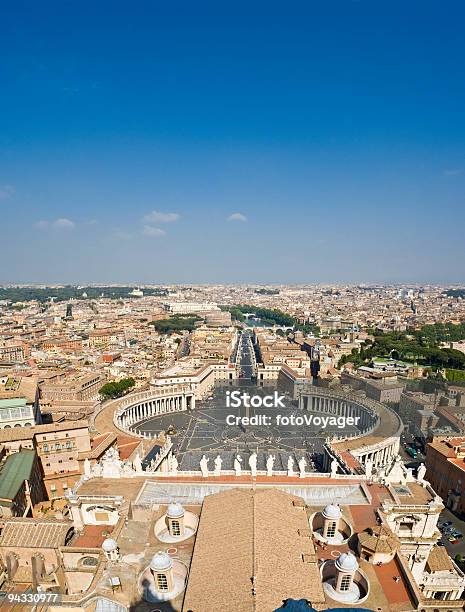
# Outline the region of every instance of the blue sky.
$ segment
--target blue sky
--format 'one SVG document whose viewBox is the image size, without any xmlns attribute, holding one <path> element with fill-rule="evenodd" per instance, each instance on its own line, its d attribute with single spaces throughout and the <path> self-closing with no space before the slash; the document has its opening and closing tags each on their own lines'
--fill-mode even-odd
<svg viewBox="0 0 465 612">
<path fill-rule="evenodd" d="M 463 2 L 402 1 L 248 2 L 15 2 L 2 7 L 0 46 L 0 202 L 3 253 L 0 282 L 136 282 L 155 283 L 248 282 L 254 283 L 415 282 L 465 283 L 465 47 Z"/>
</svg>

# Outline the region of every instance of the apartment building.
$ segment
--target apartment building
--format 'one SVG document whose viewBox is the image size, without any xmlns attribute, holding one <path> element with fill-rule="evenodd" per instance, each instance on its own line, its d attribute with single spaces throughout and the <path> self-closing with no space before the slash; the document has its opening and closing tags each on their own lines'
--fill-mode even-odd
<svg viewBox="0 0 465 612">
<path fill-rule="evenodd" d="M 45 475 L 69 472 L 79 472 L 78 453 L 91 450 L 91 446 L 89 432 L 87 424 L 79 423 L 72 424 L 67 422 L 66 424 L 55 424 L 52 431 L 44 431 L 43 429 L 35 434 L 35 441 L 38 454 L 41 459 Z"/>
<path fill-rule="evenodd" d="M 429 431 L 436 426 L 439 420 L 439 416 L 435 412 L 437 405 L 437 397 L 433 394 L 429 394 L 407 391 L 405 390 L 401 393 L 399 405 L 399 414 L 405 424 L 409 426 L 410 432 L 419 437 L 426 437 Z"/>
<path fill-rule="evenodd" d="M 66 378 L 63 382 L 45 383 L 40 385 L 41 398 L 46 401 L 62 400 L 87 401 L 97 399 L 99 390 L 104 383 L 104 377 L 99 373 L 89 373 Z"/>
<path fill-rule="evenodd" d="M 99 349 L 111 346 L 117 346 L 124 343 L 124 332 L 118 329 L 109 327 L 105 328 L 100 328 L 94 329 L 89 332 L 88 343 L 89 347 Z"/>
<path fill-rule="evenodd" d="M 69 338 L 59 336 L 61 337 L 48 338 L 42 342 L 41 346 L 43 350 L 49 351 L 54 349 L 61 350 L 80 352 L 83 348 L 83 337 L 73 337 Z"/>
<path fill-rule="evenodd" d="M 437 493 L 444 499 L 446 506 L 456 513 L 465 513 L 465 437 L 434 437 L 432 441 L 426 445 L 426 464 L 427 472 L 426 476 L 428 480 Z"/>
<path fill-rule="evenodd" d="M 25 346 L 17 344 L 12 345 L 6 344 L 1 346 L 0 347 L 0 362 L 23 362 L 26 357 L 29 353 L 25 351 Z"/>
<path fill-rule="evenodd" d="M 172 314 L 190 314 L 210 312 L 216 311 L 220 310 L 217 304 L 213 302 L 168 302 L 163 304 L 164 310 Z"/>
</svg>

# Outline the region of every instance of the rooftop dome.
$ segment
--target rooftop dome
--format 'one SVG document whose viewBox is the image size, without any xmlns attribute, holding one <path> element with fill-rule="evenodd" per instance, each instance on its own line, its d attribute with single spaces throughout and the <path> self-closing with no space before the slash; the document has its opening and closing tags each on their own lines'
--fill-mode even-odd
<svg viewBox="0 0 465 612">
<path fill-rule="evenodd" d="M 166 553 L 162 551 L 158 551 L 152 558 L 150 565 L 150 569 L 157 571 L 161 571 L 166 570 L 171 568 L 172 564 L 172 560 L 170 556 Z"/>
<path fill-rule="evenodd" d="M 342 553 L 338 558 L 335 563 L 336 566 L 339 571 L 348 572 L 355 572 L 358 568 L 358 563 L 356 558 L 354 554 L 350 552 L 346 553 Z"/>
<path fill-rule="evenodd" d="M 182 517 L 184 514 L 184 509 L 182 505 L 178 502 L 173 502 L 168 505 L 167 512 L 167 516 L 171 518 L 175 518 Z"/>
<path fill-rule="evenodd" d="M 110 538 L 108 538 L 103 541 L 102 546 L 101 546 L 104 552 L 110 552 L 116 550 L 118 547 L 117 543 L 114 539 Z"/>
<path fill-rule="evenodd" d="M 333 504 L 329 504 L 324 508 L 323 512 L 323 516 L 328 519 L 331 519 L 336 520 L 340 518 L 341 518 L 342 514 L 340 509 L 338 505 Z"/>
</svg>

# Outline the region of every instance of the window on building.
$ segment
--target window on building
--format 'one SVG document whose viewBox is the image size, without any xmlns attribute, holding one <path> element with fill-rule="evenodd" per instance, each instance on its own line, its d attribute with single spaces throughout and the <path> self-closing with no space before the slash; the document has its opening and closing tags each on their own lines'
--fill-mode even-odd
<svg viewBox="0 0 465 612">
<path fill-rule="evenodd" d="M 72 445 L 71 441 L 66 441 L 66 447 L 67 449 L 71 449 L 72 447 Z"/>
<path fill-rule="evenodd" d="M 167 578 L 165 574 L 157 574 L 157 582 L 158 590 L 161 591 L 168 591 L 168 583 Z"/>
<path fill-rule="evenodd" d="M 44 444 L 43 446 L 43 450 L 44 452 L 48 452 L 49 451 L 49 447 L 48 444 Z"/>
<path fill-rule="evenodd" d="M 173 520 L 171 524 L 172 524 L 172 534 L 175 536 L 180 536 L 181 534 L 179 521 L 177 521 Z"/>
<path fill-rule="evenodd" d="M 413 526 L 413 523 L 408 521 L 401 521 L 399 525 L 399 535 L 403 536 L 401 535 L 407 536 L 411 534 Z"/>
<path fill-rule="evenodd" d="M 58 443 L 56 443 L 55 446 L 55 450 L 59 450 L 61 449 L 61 445 Z"/>
<path fill-rule="evenodd" d="M 340 585 L 340 590 L 343 591 L 348 591 L 351 584 L 351 576 L 349 575 L 344 575 L 341 580 Z"/>
<path fill-rule="evenodd" d="M 46 463 L 46 467 L 50 467 L 50 463 Z"/>
<path fill-rule="evenodd" d="M 327 533 L 327 537 L 330 538 L 334 537 L 336 533 L 336 523 L 335 521 L 331 521 L 328 526 Z"/>
</svg>

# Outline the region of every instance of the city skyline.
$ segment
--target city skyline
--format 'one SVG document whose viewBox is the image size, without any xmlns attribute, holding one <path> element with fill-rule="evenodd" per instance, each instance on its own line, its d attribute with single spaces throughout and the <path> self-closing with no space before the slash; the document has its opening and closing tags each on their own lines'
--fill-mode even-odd
<svg viewBox="0 0 465 612">
<path fill-rule="evenodd" d="M 298 3 L 284 14 L 272 3 L 227 8 L 208 3 L 182 10 L 140 2 L 129 15 L 122 4 L 101 4 L 92 14 L 66 6 L 9 7 L 3 12 L 0 117 L 0 202 L 4 231 L 1 239 L 8 259 L 0 275 L 1 283 L 248 283 L 413 283 L 464 283 L 465 162 L 465 90 L 461 73 L 465 44 L 460 27 L 465 9 L 454 1 L 445 12 L 435 2 L 391 5 L 389 11 L 361 2 L 336 2 L 326 7 Z"/>
</svg>

